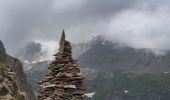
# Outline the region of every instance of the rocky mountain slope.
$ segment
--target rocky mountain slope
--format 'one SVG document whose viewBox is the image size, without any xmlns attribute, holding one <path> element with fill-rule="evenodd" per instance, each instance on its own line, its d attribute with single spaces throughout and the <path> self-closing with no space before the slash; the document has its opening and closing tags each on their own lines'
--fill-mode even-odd
<svg viewBox="0 0 170 100">
<path fill-rule="evenodd" d="M 126 72 L 130 72 L 138 74 L 147 74 L 145 73 L 153 74 L 157 74 L 166 72 L 170 72 L 170 51 L 165 55 L 156 55 L 148 49 L 135 49 L 130 47 L 124 46 L 120 46 L 122 45 L 111 43 L 113 42 L 106 41 L 102 39 L 98 39 L 94 41 L 93 40 L 92 46 L 81 55 L 77 58 L 81 67 L 84 68 L 89 68 L 96 69 L 100 72 L 109 72 L 115 70 L 122 70 Z"/>
<path fill-rule="evenodd" d="M 7 54 L 6 55 L 5 49 L 2 42 L 0 40 L 0 72 L 1 70 L 0 77 L 0 99 L 3 100 L 35 100 L 35 97 L 32 91 L 30 86 L 27 84 L 27 80 L 25 75 L 23 71 L 22 65 L 18 59 L 12 57 Z"/>
</svg>

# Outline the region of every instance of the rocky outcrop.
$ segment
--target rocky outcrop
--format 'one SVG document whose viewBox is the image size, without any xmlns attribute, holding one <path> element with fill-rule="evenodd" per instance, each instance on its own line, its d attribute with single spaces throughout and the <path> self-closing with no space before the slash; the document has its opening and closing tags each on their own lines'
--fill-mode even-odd
<svg viewBox="0 0 170 100">
<path fill-rule="evenodd" d="M 1 70 L 0 77 L 0 99 L 3 100 L 35 100 L 35 97 L 32 91 L 30 86 L 27 84 L 27 80 L 25 74 L 24 74 L 22 65 L 18 59 L 12 57 L 7 54 L 6 54 L 4 46 L 2 42 L 0 40 L 0 72 Z"/>
</svg>

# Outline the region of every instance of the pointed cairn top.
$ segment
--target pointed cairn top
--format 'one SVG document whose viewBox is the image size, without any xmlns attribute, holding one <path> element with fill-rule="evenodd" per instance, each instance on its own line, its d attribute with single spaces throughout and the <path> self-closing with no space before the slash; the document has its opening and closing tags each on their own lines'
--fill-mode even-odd
<svg viewBox="0 0 170 100">
<path fill-rule="evenodd" d="M 65 31 L 63 29 L 62 34 L 60 40 L 60 46 L 65 40 L 66 36 L 65 35 Z"/>
<path fill-rule="evenodd" d="M 64 50 L 65 42 L 65 38 L 66 38 L 64 30 L 63 30 L 60 41 L 59 45 L 60 45 L 59 49 L 59 53 L 62 54 L 63 54 Z"/>
</svg>

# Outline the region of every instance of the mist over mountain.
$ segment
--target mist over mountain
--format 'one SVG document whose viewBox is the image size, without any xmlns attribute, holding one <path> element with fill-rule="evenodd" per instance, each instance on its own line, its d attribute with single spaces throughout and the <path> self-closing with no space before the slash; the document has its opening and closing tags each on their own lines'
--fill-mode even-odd
<svg viewBox="0 0 170 100">
<path fill-rule="evenodd" d="M 157 55 L 149 49 L 135 49 L 127 46 L 123 46 L 118 44 L 113 44 L 112 42 L 105 40 L 100 39 L 102 38 L 98 38 L 90 44 L 92 44 L 92 45 L 90 49 L 89 49 L 80 56 L 77 58 L 79 62 L 81 68 L 91 68 L 99 70 L 101 72 L 109 72 L 111 71 L 120 69 L 126 72 L 132 72 L 137 74 L 152 73 L 157 73 L 170 72 L 170 66 L 169 68 L 170 62 L 169 64 L 170 60 L 170 51 L 167 51 L 167 53 L 163 55 Z"/>
<path fill-rule="evenodd" d="M 53 58 L 54 53 L 57 51 L 58 47 L 58 42 L 49 41 L 47 42 L 34 41 L 29 43 L 28 44 L 20 49 L 15 53 L 15 57 L 19 58 L 21 60 L 26 63 L 32 63 L 46 61 L 52 60 Z"/>
<path fill-rule="evenodd" d="M 33 42 L 26 45 L 26 46 L 18 51 L 15 56 L 20 59 L 26 62 L 31 62 L 36 61 L 36 59 L 40 57 L 42 52 L 41 49 L 42 51 L 41 45 L 42 44 L 38 43 Z"/>
<path fill-rule="evenodd" d="M 169 56 L 170 52 L 169 50 L 161 50 L 157 49 L 158 53 L 155 53 L 156 49 L 145 48 L 141 49 L 137 49 L 124 45 L 118 43 L 114 43 L 111 41 L 106 40 L 103 36 L 95 36 L 91 41 L 87 43 L 73 44 L 73 57 L 78 60 L 81 68 L 85 68 L 96 69 L 99 71 L 103 71 L 107 72 L 120 69 L 126 72 L 132 72 L 140 74 L 145 73 L 154 73 L 152 74 L 168 72 L 170 71 L 169 62 L 170 54 Z M 27 61 L 31 63 L 34 62 L 51 61 L 53 58 L 52 54 L 53 56 L 57 50 L 58 45 L 51 45 L 51 49 L 56 48 L 53 51 L 48 48 L 45 50 L 42 49 L 45 45 L 38 43 L 34 43 L 34 42 L 30 44 L 29 44 L 16 54 L 16 57 L 20 58 L 23 61 Z M 48 51 L 49 52 L 44 52 L 44 51 Z M 159 52 L 164 52 L 162 53 Z"/>
</svg>

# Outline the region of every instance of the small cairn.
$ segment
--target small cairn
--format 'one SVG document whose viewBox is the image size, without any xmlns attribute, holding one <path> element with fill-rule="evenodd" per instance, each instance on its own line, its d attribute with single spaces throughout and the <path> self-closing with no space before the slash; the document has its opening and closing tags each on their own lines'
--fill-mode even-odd
<svg viewBox="0 0 170 100">
<path fill-rule="evenodd" d="M 39 93 L 38 100 L 85 100 L 84 93 L 85 95 L 85 87 L 83 83 L 83 80 L 84 78 L 80 70 L 77 66 L 77 62 L 72 58 L 72 53 L 71 49 L 72 49 L 71 45 L 69 41 L 65 40 L 65 32 L 63 31 L 59 45 L 60 45 L 58 53 L 53 56 L 55 56 L 55 60 L 51 62 L 48 68 L 49 70 L 49 74 L 45 75 L 42 80 L 42 81 L 39 82 Z"/>
</svg>

